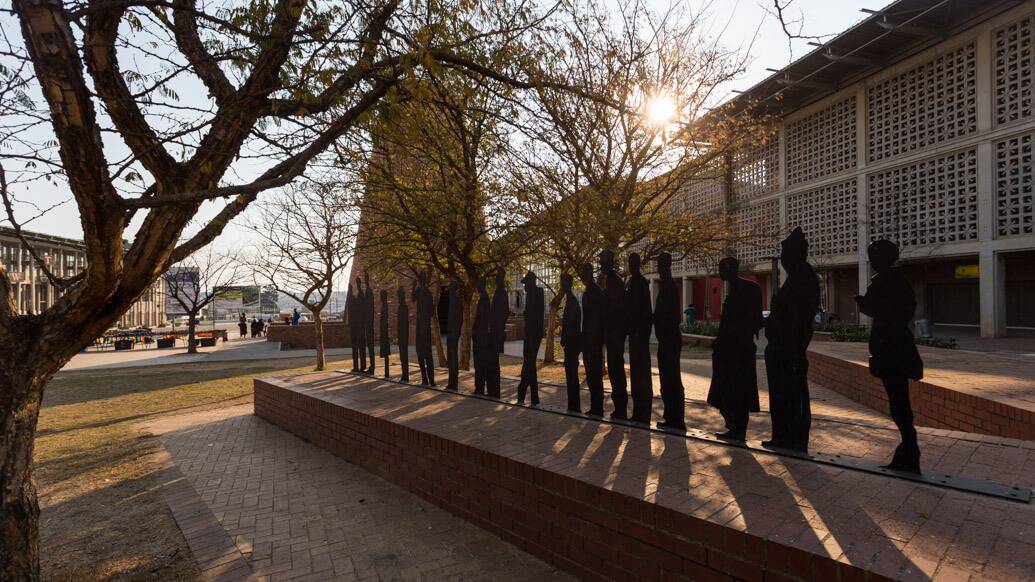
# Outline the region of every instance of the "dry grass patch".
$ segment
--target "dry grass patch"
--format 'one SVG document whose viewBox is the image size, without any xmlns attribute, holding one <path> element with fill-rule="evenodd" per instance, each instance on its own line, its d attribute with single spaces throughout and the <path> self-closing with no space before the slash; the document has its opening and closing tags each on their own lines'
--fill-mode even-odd
<svg viewBox="0 0 1035 582">
<path fill-rule="evenodd" d="M 311 370 L 312 358 L 278 360 L 227 362 L 62 372 L 48 386 L 40 417 L 35 450 L 36 478 L 40 495 L 42 568 L 44 577 L 53 580 L 99 580 L 103 579 L 176 580 L 195 579 L 197 572 L 185 542 L 162 497 L 159 472 L 162 467 L 154 457 L 161 444 L 139 427 L 140 423 L 156 417 L 246 403 L 252 400 L 252 378 L 270 373 Z"/>
</svg>

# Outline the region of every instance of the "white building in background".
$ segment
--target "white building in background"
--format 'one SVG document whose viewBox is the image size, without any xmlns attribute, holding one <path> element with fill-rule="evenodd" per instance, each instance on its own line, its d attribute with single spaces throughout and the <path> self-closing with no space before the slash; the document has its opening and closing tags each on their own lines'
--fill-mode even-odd
<svg viewBox="0 0 1035 582">
<path fill-rule="evenodd" d="M 0 226 L 0 258 L 15 290 L 15 301 L 19 313 L 40 313 L 52 305 L 60 295 L 60 291 L 49 282 L 46 276 L 33 260 L 29 252 L 10 228 Z M 78 240 L 44 234 L 23 231 L 22 232 L 36 251 L 47 263 L 50 270 L 59 277 L 70 277 L 87 267 L 84 242 Z M 119 320 L 118 326 L 124 328 L 153 327 L 166 321 L 166 300 L 160 277 L 131 307 Z"/>
<path fill-rule="evenodd" d="M 766 244 L 740 246 L 736 251 L 744 270 L 763 285 L 767 296 L 772 288 L 771 257 L 778 254 L 778 240 L 799 225 L 811 242 L 812 261 L 822 276 L 824 310 L 844 321 L 860 321 L 853 299 L 871 277 L 865 250 L 870 241 L 885 237 L 901 245 L 903 268 L 918 293 L 917 318 L 929 318 L 940 332 L 967 325 L 987 337 L 1003 336 L 1009 330 L 1035 329 L 1035 217 L 1032 158 L 1035 141 L 1035 2 L 984 0 L 898 0 L 736 97 L 737 106 L 759 101 L 780 120 L 776 137 L 765 145 L 735 157 L 728 175 L 695 183 L 682 203 L 702 211 L 723 210 L 732 214 L 733 227 L 780 234 Z M 722 293 L 713 261 L 687 258 L 674 266 L 686 303 L 694 303 L 699 317 L 718 318 Z"/>
</svg>

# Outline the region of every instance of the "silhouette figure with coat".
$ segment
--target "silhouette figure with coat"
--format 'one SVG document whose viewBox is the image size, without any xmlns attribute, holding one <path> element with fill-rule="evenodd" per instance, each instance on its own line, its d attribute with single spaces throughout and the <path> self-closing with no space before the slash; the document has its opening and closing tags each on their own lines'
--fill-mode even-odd
<svg viewBox="0 0 1035 582">
<path fill-rule="evenodd" d="M 526 304 L 524 312 L 525 336 L 523 344 L 523 358 L 520 381 L 518 387 L 518 403 L 523 405 L 527 389 L 531 391 L 531 403 L 534 407 L 540 403 L 538 392 L 537 371 L 537 356 L 544 333 L 544 313 L 545 303 L 543 289 L 536 285 L 536 276 L 532 271 L 528 271 L 522 280 L 526 293 Z"/>
<path fill-rule="evenodd" d="M 898 246 L 887 240 L 879 240 L 869 244 L 868 251 L 870 263 L 876 273 L 871 279 L 865 295 L 856 297 L 860 312 L 873 318 L 869 342 L 870 359 L 869 366 L 871 374 L 882 381 L 888 398 L 891 416 L 901 435 L 901 440 L 887 468 L 920 474 L 920 452 L 909 394 L 909 379 L 918 380 L 923 378 L 923 364 L 909 327 L 917 306 L 914 291 L 900 269 L 895 266 L 899 256 Z"/>
</svg>

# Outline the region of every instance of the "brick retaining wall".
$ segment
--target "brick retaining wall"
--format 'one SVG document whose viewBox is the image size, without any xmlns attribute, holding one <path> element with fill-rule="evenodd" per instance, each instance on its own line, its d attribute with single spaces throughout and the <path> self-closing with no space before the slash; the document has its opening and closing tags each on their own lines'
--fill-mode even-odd
<svg viewBox="0 0 1035 582">
<path fill-rule="evenodd" d="M 256 379 L 255 384 L 255 414 L 503 538 L 530 553 L 584 579 L 615 580 L 751 580 L 782 581 L 805 580 L 886 580 L 858 567 L 689 515 L 683 512 L 448 439 L 339 405 L 274 379 Z"/>
<path fill-rule="evenodd" d="M 272 324 L 267 329 L 266 340 L 272 342 L 281 342 L 283 348 L 298 349 L 315 349 L 315 324 L 310 322 L 297 325 Z M 323 325 L 325 348 L 346 348 L 351 346 L 347 323 L 339 322 L 325 322 Z"/>
<path fill-rule="evenodd" d="M 1027 440 L 1035 440 L 1035 413 L 992 400 L 921 381 L 910 380 L 910 393 L 916 425 Z M 809 380 L 843 395 L 854 401 L 886 414 L 889 410 L 887 397 L 881 381 L 869 374 L 868 366 L 809 350 Z"/>
</svg>

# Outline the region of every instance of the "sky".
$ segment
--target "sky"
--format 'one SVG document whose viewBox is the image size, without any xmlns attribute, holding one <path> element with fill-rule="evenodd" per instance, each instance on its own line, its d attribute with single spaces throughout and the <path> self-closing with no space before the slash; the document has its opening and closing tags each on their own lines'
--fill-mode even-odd
<svg viewBox="0 0 1035 582">
<path fill-rule="evenodd" d="M 681 3 L 693 13 L 703 13 L 707 36 L 717 38 L 725 48 L 741 51 L 748 59 L 744 76 L 723 89 L 729 99 L 735 90 L 745 90 L 772 74 L 767 68 L 779 69 L 812 50 L 807 40 L 797 39 L 789 42 L 778 21 L 771 12 L 773 0 L 685 0 Z M 891 0 L 795 0 L 785 14 L 785 19 L 796 21 L 792 26 L 794 32 L 813 37 L 836 34 L 865 18 L 860 8 L 880 9 Z M 18 197 L 35 201 L 38 206 L 49 206 L 62 201 L 68 201 L 24 227 L 28 230 L 69 237 L 82 237 L 78 214 L 66 191 L 59 186 L 35 183 L 29 191 L 15 192 Z M 251 235 L 238 219 L 214 244 L 220 248 L 241 248 L 251 245 Z M 672 0 L 645 0 L 654 11 L 663 12 L 673 4 Z M 217 209 L 208 203 L 211 208 L 202 213 L 211 216 Z"/>
</svg>

